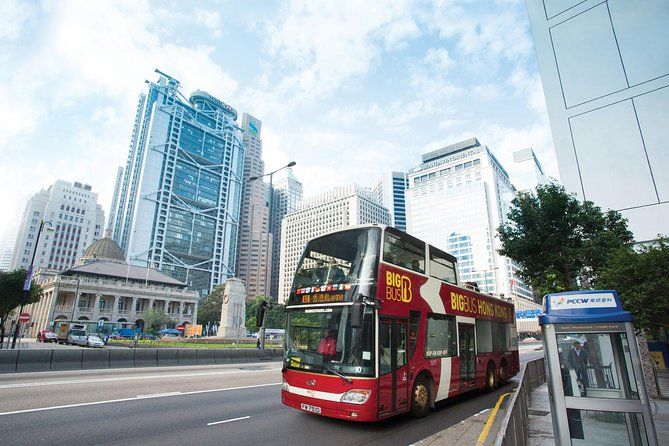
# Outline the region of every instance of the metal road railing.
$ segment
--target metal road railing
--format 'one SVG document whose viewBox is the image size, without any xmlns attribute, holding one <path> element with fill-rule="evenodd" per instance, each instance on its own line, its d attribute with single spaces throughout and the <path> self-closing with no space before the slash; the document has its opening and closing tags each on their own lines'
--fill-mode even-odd
<svg viewBox="0 0 669 446">
<path fill-rule="evenodd" d="M 545 365 L 544 358 L 539 358 L 525 364 L 521 373 L 519 385 L 517 389 L 511 397 L 502 422 L 500 430 L 495 442 L 495 446 L 519 446 L 527 444 L 529 433 L 528 425 L 529 415 L 530 394 L 533 390 L 546 382 Z"/>
</svg>

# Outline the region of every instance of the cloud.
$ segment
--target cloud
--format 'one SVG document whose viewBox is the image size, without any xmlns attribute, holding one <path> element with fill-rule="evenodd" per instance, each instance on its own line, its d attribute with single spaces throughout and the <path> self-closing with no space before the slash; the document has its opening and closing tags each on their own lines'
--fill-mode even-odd
<svg viewBox="0 0 669 446">
<path fill-rule="evenodd" d="M 430 48 L 423 59 L 423 62 L 431 66 L 440 71 L 446 72 L 455 66 L 455 61 L 450 57 L 447 49 L 443 48 Z"/>
</svg>

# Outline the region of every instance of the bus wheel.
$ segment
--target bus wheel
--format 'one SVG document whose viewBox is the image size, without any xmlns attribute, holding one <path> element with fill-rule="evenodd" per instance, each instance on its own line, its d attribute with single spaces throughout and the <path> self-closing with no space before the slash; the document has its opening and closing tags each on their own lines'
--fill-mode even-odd
<svg viewBox="0 0 669 446">
<path fill-rule="evenodd" d="M 427 381 L 424 376 L 419 376 L 416 380 L 413 388 L 411 402 L 411 413 L 414 417 L 419 418 L 425 417 L 429 413 L 430 405 L 429 389 Z"/>
<path fill-rule="evenodd" d="M 498 382 L 498 386 L 501 386 L 506 383 L 507 379 L 508 379 L 507 374 L 507 366 L 506 362 L 503 361 L 500 365 Z"/>
<path fill-rule="evenodd" d="M 495 377 L 495 369 L 494 364 L 490 363 L 487 368 L 486 375 L 485 391 L 492 391 L 495 387 L 496 382 Z"/>
</svg>

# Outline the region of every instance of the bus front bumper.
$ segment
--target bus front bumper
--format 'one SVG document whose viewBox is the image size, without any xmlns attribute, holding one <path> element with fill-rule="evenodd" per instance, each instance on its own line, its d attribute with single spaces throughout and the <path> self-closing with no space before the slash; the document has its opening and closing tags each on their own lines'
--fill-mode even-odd
<svg viewBox="0 0 669 446">
<path fill-rule="evenodd" d="M 290 393 L 283 389 L 281 392 L 282 403 L 290 407 L 306 412 L 328 417 L 356 421 L 370 422 L 378 420 L 376 408 L 368 403 L 361 405 L 343 403 L 323 400 Z"/>
</svg>

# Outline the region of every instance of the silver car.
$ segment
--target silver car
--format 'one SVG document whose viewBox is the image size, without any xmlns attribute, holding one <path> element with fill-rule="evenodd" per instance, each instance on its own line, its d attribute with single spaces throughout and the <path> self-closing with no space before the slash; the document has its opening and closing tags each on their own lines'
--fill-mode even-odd
<svg viewBox="0 0 669 446">
<path fill-rule="evenodd" d="M 104 343 L 100 337 L 96 335 L 90 335 L 87 337 L 86 344 L 83 346 L 97 348 L 102 348 L 104 347 Z"/>
</svg>

